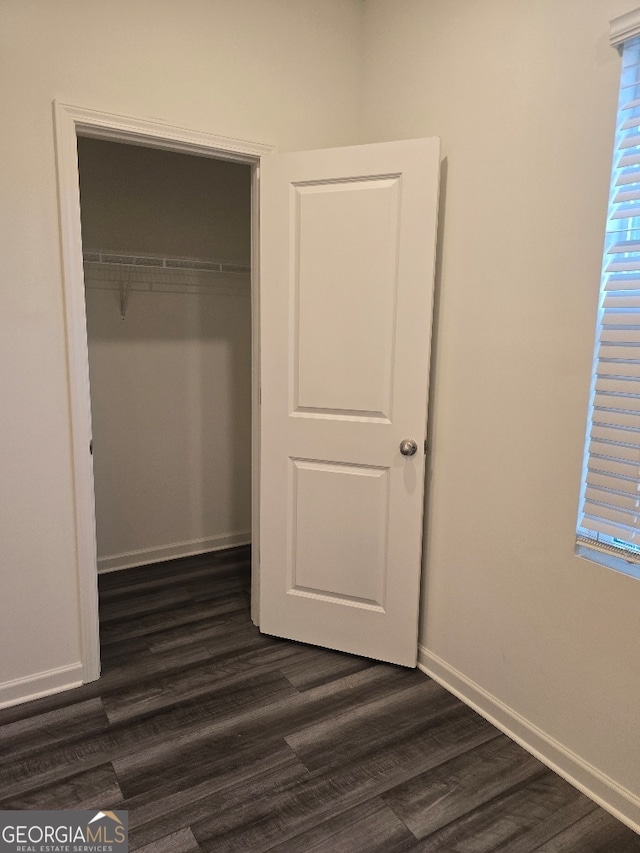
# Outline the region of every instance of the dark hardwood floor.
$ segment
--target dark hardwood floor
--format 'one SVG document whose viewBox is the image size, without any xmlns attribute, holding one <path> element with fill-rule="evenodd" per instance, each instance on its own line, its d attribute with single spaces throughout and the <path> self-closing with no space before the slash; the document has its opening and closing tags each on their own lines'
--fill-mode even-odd
<svg viewBox="0 0 640 853">
<path fill-rule="evenodd" d="M 0 711 L 0 809 L 63 808 L 129 809 L 130 850 L 232 853 L 398 853 L 402 851 L 583 853 L 640 851 L 640 838 L 422 673 L 261 635 L 250 621 L 248 549 L 236 550 L 104 575 L 100 577 L 103 675 L 100 680 L 71 691 Z"/>
</svg>

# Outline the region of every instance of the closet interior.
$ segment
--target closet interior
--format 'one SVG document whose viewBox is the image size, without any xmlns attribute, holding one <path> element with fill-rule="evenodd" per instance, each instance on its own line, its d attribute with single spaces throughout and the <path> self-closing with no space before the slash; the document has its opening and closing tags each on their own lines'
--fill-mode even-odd
<svg viewBox="0 0 640 853">
<path fill-rule="evenodd" d="M 78 138 L 78 147 L 93 440 L 98 570 L 107 571 L 249 543 L 251 523 L 251 307 L 250 303 L 251 169 L 244 164 L 89 138 Z"/>
</svg>

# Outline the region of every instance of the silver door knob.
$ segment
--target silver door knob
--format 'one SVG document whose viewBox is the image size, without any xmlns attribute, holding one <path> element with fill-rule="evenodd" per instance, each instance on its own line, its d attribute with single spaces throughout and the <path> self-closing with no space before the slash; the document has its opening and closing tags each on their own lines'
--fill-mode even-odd
<svg viewBox="0 0 640 853">
<path fill-rule="evenodd" d="M 414 455 L 417 451 L 417 443 L 412 439 L 405 439 L 400 442 L 400 451 L 402 455 L 409 457 Z"/>
</svg>

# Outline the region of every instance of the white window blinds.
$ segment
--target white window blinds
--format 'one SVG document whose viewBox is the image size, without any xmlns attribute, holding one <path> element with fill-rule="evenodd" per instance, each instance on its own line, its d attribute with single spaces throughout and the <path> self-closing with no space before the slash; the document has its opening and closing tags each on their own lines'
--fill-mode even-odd
<svg viewBox="0 0 640 853">
<path fill-rule="evenodd" d="M 618 116 L 604 255 L 592 393 L 578 531 L 578 540 L 619 552 L 625 559 L 640 563 L 640 35 L 624 42 Z"/>
</svg>

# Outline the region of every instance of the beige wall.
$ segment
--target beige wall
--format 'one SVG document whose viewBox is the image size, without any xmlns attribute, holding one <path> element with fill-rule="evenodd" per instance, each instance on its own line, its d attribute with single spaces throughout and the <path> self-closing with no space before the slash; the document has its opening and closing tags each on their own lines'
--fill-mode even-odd
<svg viewBox="0 0 640 853">
<path fill-rule="evenodd" d="M 182 256 L 241 264 L 250 264 L 250 223 L 251 169 L 243 164 L 81 137 L 78 144 L 82 214 L 82 234 L 84 249 L 110 249 L 142 255 Z"/>
<path fill-rule="evenodd" d="M 0 287 L 0 341 L 3 382 L 0 427 L 2 582 L 0 605 L 0 703 L 73 677 L 80 655 L 68 389 L 52 113 L 53 99 L 98 110 L 153 119 L 226 136 L 277 144 L 281 150 L 353 143 L 358 139 L 357 110 L 362 4 L 343 0 L 116 0 L 106 3 L 90 0 L 6 0 L 0 6 L 1 95 L 4 133 L 0 137 L 2 215 L 2 281 Z"/>
<path fill-rule="evenodd" d="M 132 291 L 124 320 L 120 316 L 118 291 L 87 290 L 87 317 L 92 405 L 98 568 L 113 568 L 204 551 L 251 540 L 251 333 L 249 289 L 242 295 Z"/>
<path fill-rule="evenodd" d="M 372 140 L 441 135 L 445 160 L 434 360 L 424 588 L 421 629 L 424 660 L 490 702 L 503 703 L 570 753 L 638 796 L 640 791 L 637 731 L 639 706 L 640 582 L 573 556 L 573 548 L 620 60 L 608 43 L 609 7 L 599 0 L 404 0 L 400 3 L 371 0 L 366 11 L 363 137 Z"/>
</svg>

